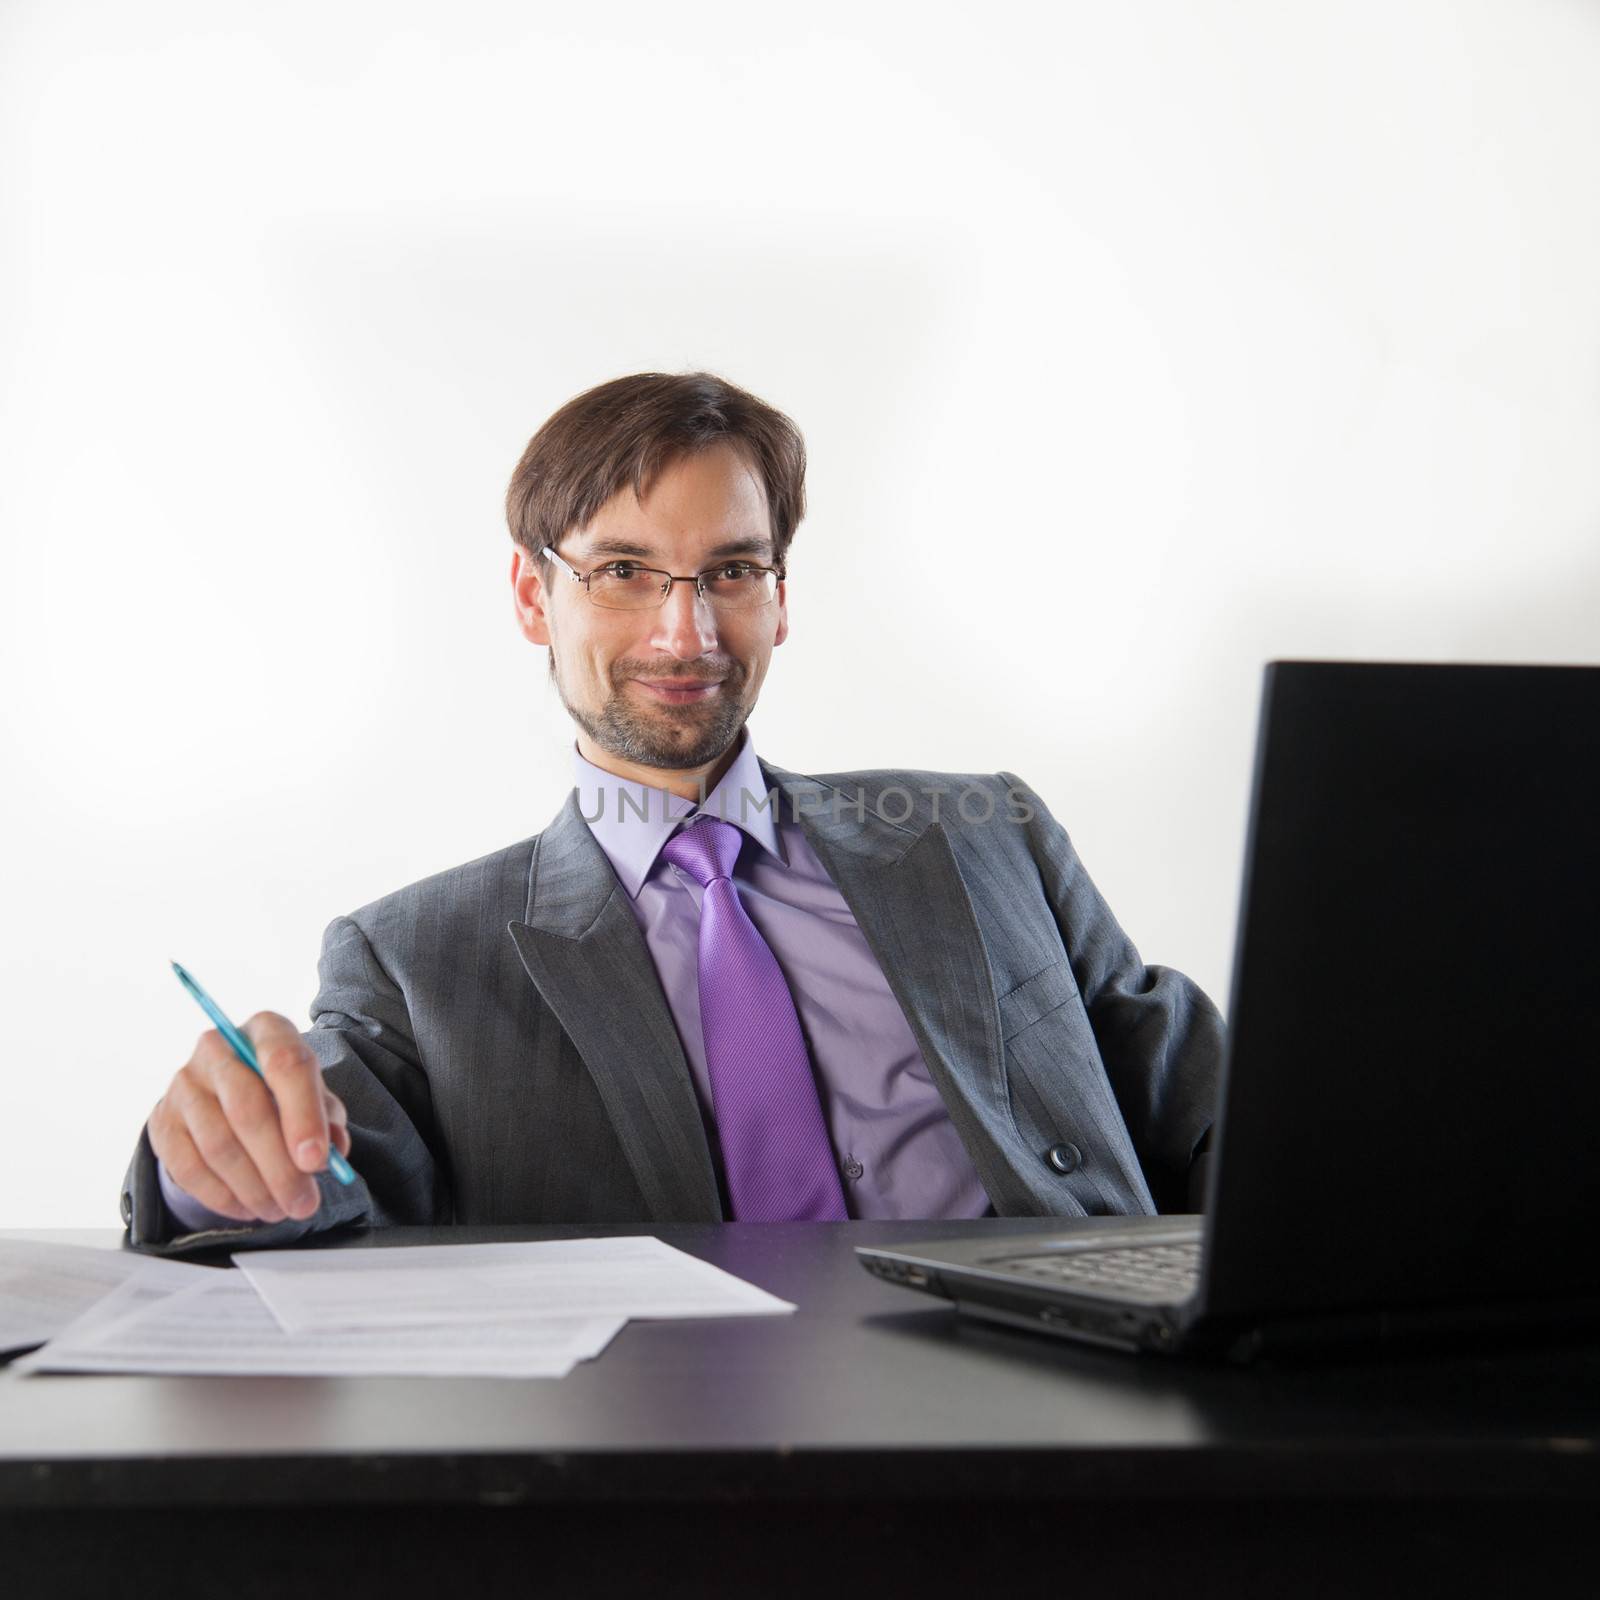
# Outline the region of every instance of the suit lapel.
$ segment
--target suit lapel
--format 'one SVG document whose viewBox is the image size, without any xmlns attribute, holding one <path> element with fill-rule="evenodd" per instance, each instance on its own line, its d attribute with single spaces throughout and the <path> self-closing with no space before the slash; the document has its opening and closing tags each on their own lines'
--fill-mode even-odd
<svg viewBox="0 0 1600 1600">
<path fill-rule="evenodd" d="M 721 1220 L 722 1214 L 707 1140 L 688 1066 L 652 961 L 626 894 L 579 810 L 575 791 L 553 824 L 540 835 L 530 868 L 526 921 L 508 924 L 523 966 L 582 1057 L 605 1104 L 654 1220 Z"/>
<path fill-rule="evenodd" d="M 1004 1071 L 999 1014 L 992 971 L 973 907 L 944 827 L 933 821 L 918 831 L 886 822 L 877 814 L 876 795 L 845 791 L 762 763 L 783 796 L 784 817 L 797 817 L 811 846 L 827 868 L 873 952 L 918 1043 L 927 1066 L 996 1210 L 1002 1215 L 1033 1214 L 1045 1208 L 1001 1145 L 1016 1141 Z"/>
</svg>

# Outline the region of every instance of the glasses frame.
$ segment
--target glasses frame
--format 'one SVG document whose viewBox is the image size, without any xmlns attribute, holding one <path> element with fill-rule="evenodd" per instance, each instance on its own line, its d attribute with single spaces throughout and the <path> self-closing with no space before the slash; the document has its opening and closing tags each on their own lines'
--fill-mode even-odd
<svg viewBox="0 0 1600 1600">
<path fill-rule="evenodd" d="M 570 578 L 584 587 L 589 602 L 597 608 L 618 611 L 660 609 L 665 605 L 676 582 L 693 583 L 698 599 L 719 612 L 755 611 L 771 604 L 777 592 L 755 605 L 731 606 L 719 604 L 706 590 L 707 575 L 719 566 L 737 562 L 774 577 L 781 583 L 787 576 L 782 565 L 764 565 L 734 555 L 694 575 L 674 575 L 664 570 L 649 567 L 631 557 L 614 557 L 581 574 L 548 545 L 542 552 Z M 662 580 L 655 603 L 649 606 L 629 607 L 605 606 L 596 601 L 589 586 L 592 577 L 617 561 L 626 561 L 640 570 Z"/>
</svg>

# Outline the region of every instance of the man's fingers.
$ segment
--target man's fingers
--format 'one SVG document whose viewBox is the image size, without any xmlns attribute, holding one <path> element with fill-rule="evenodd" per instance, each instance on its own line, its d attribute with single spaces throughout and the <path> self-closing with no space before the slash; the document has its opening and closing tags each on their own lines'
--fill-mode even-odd
<svg viewBox="0 0 1600 1600">
<path fill-rule="evenodd" d="M 244 1026 L 262 1069 L 260 1075 L 241 1062 L 217 1029 L 205 1032 L 148 1120 L 151 1146 L 175 1182 L 205 1205 L 223 1215 L 279 1221 L 285 1217 L 310 1218 L 321 1203 L 317 1183 L 308 1175 L 327 1166 L 330 1135 L 344 1153 L 350 1148 L 344 1106 L 322 1086 L 320 1066 L 288 1018 L 260 1012 Z"/>
<path fill-rule="evenodd" d="M 247 1210 L 233 1193 L 205 1164 L 194 1145 L 188 1131 L 163 1099 L 149 1118 L 147 1128 L 152 1148 L 170 1176 L 180 1188 L 213 1211 L 239 1221 L 252 1220 Z"/>
<path fill-rule="evenodd" d="M 284 1215 L 213 1101 L 203 1095 L 181 1104 L 181 1115 L 168 1118 L 163 1129 L 161 1157 L 175 1183 L 213 1211 L 241 1220 L 281 1221 Z"/>
<path fill-rule="evenodd" d="M 329 1133 L 319 1063 L 289 1019 L 264 1011 L 252 1017 L 243 1028 L 254 1046 L 265 1080 L 276 1101 L 283 1142 L 295 1167 L 303 1173 L 320 1172 L 327 1164 Z"/>
<path fill-rule="evenodd" d="M 264 1081 L 242 1063 L 235 1060 L 220 1064 L 211 1074 L 211 1084 L 223 1118 L 280 1210 L 287 1215 L 302 1219 L 313 1214 L 319 1201 L 315 1182 L 295 1164 L 285 1143 L 280 1106 Z M 210 1159 L 203 1142 L 197 1137 L 197 1142 Z"/>
</svg>

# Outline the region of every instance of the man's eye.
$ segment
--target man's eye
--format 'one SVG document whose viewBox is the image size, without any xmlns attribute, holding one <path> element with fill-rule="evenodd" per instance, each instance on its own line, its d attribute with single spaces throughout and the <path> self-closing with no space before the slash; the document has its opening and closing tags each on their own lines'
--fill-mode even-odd
<svg viewBox="0 0 1600 1600">
<path fill-rule="evenodd" d="M 598 570 L 607 578 L 626 581 L 638 578 L 645 570 L 634 563 L 625 561 L 620 561 L 607 564 Z"/>
<path fill-rule="evenodd" d="M 729 562 L 721 565 L 712 572 L 711 576 L 718 579 L 729 580 L 740 580 L 750 575 L 754 570 L 753 564 L 744 562 Z"/>
</svg>

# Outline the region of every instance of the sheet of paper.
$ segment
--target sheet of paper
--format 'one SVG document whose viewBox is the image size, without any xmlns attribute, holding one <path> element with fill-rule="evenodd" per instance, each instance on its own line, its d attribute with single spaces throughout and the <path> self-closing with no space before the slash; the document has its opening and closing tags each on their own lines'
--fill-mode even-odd
<svg viewBox="0 0 1600 1600">
<path fill-rule="evenodd" d="M 91 1306 L 144 1269 L 152 1268 L 172 1286 L 192 1280 L 193 1274 L 215 1270 L 114 1249 L 18 1240 L 0 1240 L 0 1353 L 41 1343 L 57 1334 Z"/>
<path fill-rule="evenodd" d="M 223 1268 L 207 1269 L 163 1259 L 141 1258 L 134 1273 L 72 1320 L 42 1349 L 34 1351 L 11 1364 L 13 1372 L 24 1373 L 35 1369 L 45 1354 L 62 1340 L 101 1336 L 116 1324 L 129 1319 L 187 1289 L 211 1282 L 237 1278 L 235 1273 Z"/>
<path fill-rule="evenodd" d="M 293 1338 L 285 1334 L 248 1280 L 237 1272 L 211 1272 L 207 1280 L 172 1290 L 157 1282 L 133 1278 L 47 1346 L 15 1364 L 19 1372 L 74 1372 L 230 1375 L 463 1375 L 523 1378 L 564 1376 L 576 1363 L 599 1354 L 624 1324 L 621 1318 L 544 1318 L 534 1322 L 500 1319 L 478 1325 L 350 1331 Z"/>
<path fill-rule="evenodd" d="M 259 1291 L 286 1332 L 300 1334 L 348 1328 L 435 1324 L 466 1325 L 510 1318 L 556 1315 L 662 1319 L 784 1314 L 794 1310 L 793 1305 L 651 1236 L 513 1243 L 240 1252 L 232 1258 Z"/>
</svg>

